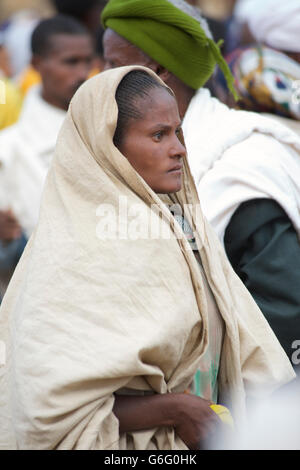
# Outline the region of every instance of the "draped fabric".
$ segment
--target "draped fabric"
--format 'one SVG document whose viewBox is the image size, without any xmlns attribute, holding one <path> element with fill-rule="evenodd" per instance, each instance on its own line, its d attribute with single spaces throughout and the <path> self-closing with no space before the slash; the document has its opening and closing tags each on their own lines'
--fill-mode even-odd
<svg viewBox="0 0 300 470">
<path fill-rule="evenodd" d="M 112 143 L 117 120 L 116 88 L 125 74 L 134 69 L 148 70 L 137 66 L 107 71 L 87 81 L 75 94 L 59 137 L 53 162 L 48 175 L 42 201 L 39 222 L 18 265 L 0 309 L 0 343 L 6 351 L 0 363 L 0 447 L 26 449 L 185 449 L 185 445 L 170 427 L 120 435 L 118 421 L 113 412 L 114 394 L 125 387 L 133 391 L 164 394 L 184 391 L 191 382 L 208 344 L 208 308 L 202 279 L 197 261 L 181 228 L 165 205 L 166 200 L 187 206 L 185 215 L 194 231 L 203 269 L 225 324 L 225 330 L 219 376 L 221 401 L 229 406 L 239 424 L 246 418 L 246 397 L 262 397 L 294 377 L 288 359 L 258 308 L 231 268 L 215 235 L 202 215 L 195 188 L 186 159 L 184 163 L 183 187 L 179 193 L 162 197 L 154 193 Z M 142 236 L 145 220 L 151 218 L 161 223 L 165 235 L 151 238 Z M 108 236 L 101 216 L 112 209 L 118 214 L 118 223 L 112 225 Z M 140 227 L 140 236 L 124 236 L 125 225 Z M 126 203 L 127 211 L 120 210 L 120 200 Z M 142 214 L 139 222 L 138 208 Z"/>
<path fill-rule="evenodd" d="M 251 199 L 266 198 L 275 200 L 285 211 L 292 222 L 300 241 L 300 222 L 299 218 L 300 204 L 299 182 L 300 174 L 300 137 L 290 129 L 280 123 L 253 112 L 232 110 L 211 96 L 207 89 L 202 89 L 197 91 L 189 106 L 183 122 L 183 128 L 190 167 L 195 180 L 203 211 L 222 242 L 227 225 L 240 204 Z"/>
</svg>

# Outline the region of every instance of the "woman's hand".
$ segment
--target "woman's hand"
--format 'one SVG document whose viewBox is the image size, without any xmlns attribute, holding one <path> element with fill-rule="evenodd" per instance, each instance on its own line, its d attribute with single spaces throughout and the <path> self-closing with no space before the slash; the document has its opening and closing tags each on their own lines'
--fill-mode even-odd
<svg viewBox="0 0 300 470">
<path fill-rule="evenodd" d="M 210 408 L 211 402 L 190 394 L 181 393 L 175 394 L 175 393 L 159 395 L 157 394 L 150 396 L 125 396 L 115 395 L 115 403 L 113 411 L 119 421 L 120 433 L 134 431 L 151 429 L 157 427 L 173 427 L 178 436 L 182 439 L 189 449 L 198 449 L 202 448 L 218 429 L 222 427 L 222 423 L 214 411 Z"/>
<path fill-rule="evenodd" d="M 222 422 L 214 411 L 210 408 L 211 402 L 199 397 L 189 394 L 179 394 L 175 395 L 177 404 L 176 421 L 174 425 L 175 431 L 187 446 L 190 449 L 194 450 L 202 448 L 208 444 L 210 439 L 217 436 L 217 432 L 222 426 Z"/>
</svg>

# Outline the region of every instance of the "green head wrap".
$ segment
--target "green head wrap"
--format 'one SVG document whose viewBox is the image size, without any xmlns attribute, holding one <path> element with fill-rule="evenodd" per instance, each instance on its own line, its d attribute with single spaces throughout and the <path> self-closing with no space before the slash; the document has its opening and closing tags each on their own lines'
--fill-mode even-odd
<svg viewBox="0 0 300 470">
<path fill-rule="evenodd" d="M 193 89 L 197 89 L 204 85 L 213 73 L 216 64 L 218 64 L 226 79 L 228 87 L 236 99 L 237 95 L 234 86 L 234 80 L 226 62 L 222 56 L 218 44 L 208 37 L 197 20 L 177 8 L 166 0 L 110 0 L 102 12 L 102 22 L 105 28 L 110 28 L 146 53 L 150 57 L 159 63 Z"/>
</svg>

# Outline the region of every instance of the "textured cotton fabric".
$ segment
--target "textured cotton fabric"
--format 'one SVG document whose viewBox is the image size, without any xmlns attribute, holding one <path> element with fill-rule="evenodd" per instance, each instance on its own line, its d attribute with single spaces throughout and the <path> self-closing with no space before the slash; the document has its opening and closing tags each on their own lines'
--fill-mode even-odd
<svg viewBox="0 0 300 470">
<path fill-rule="evenodd" d="M 238 424 L 246 419 L 246 397 L 262 397 L 293 378 L 294 374 L 287 358 L 266 321 L 247 291 L 233 271 L 216 237 L 202 215 L 195 187 L 185 159 L 182 191 L 162 198 L 155 194 L 112 143 L 117 121 L 116 89 L 122 78 L 131 70 L 143 67 L 126 67 L 105 72 L 86 82 L 75 94 L 59 137 L 53 162 L 46 181 L 38 225 L 28 244 L 14 275 L 0 309 L 0 345 L 7 350 L 0 358 L 0 448 L 39 449 L 186 449 L 185 445 L 170 427 L 119 435 L 119 423 L 113 412 L 114 394 L 125 387 L 135 392 L 166 393 L 183 392 L 192 381 L 208 342 L 208 307 L 199 266 L 180 227 L 165 204 L 166 198 L 181 205 L 188 204 L 186 215 L 194 232 L 204 271 L 225 325 L 225 330 L 219 376 L 220 401 L 229 406 Z M 143 209 L 143 216 L 160 217 L 151 207 L 153 203 L 159 207 L 163 226 L 169 238 L 122 238 L 123 229 L 136 212 L 138 203 Z M 126 198 L 129 216 L 120 210 L 120 219 L 107 239 L 99 224 L 99 215 L 108 206 L 118 210 L 121 196 Z"/>
<path fill-rule="evenodd" d="M 300 202 L 299 182 L 300 178 L 300 138 L 293 131 L 277 122 L 255 113 L 230 109 L 211 96 L 209 90 L 201 89 L 195 95 L 190 103 L 183 122 L 183 128 L 190 167 L 195 180 L 203 211 L 222 242 L 224 233 L 233 214 L 241 203 L 251 199 L 260 198 L 267 198 L 275 200 L 284 210 L 292 222 L 300 241 L 300 222 L 299 218 Z"/>
<path fill-rule="evenodd" d="M 206 278 L 202 265 L 193 231 L 188 222 L 176 208 L 172 212 L 175 218 L 180 225 L 198 262 L 206 297 L 209 314 L 208 317 L 208 345 L 205 353 L 200 360 L 197 371 L 190 389 L 191 392 L 215 403 L 218 401 L 218 374 L 224 334 L 224 323 Z"/>
<path fill-rule="evenodd" d="M 181 11 L 166 0 L 154 0 L 150 1 L 140 0 L 110 0 L 102 12 L 102 21 L 105 28 L 110 28 L 136 46 L 192 88 L 197 89 L 204 85 L 213 73 L 216 64 L 218 64 L 226 77 L 229 89 L 235 94 L 232 77 L 227 65 L 222 56 L 219 47 L 205 32 L 198 21 L 186 13 Z"/>
</svg>

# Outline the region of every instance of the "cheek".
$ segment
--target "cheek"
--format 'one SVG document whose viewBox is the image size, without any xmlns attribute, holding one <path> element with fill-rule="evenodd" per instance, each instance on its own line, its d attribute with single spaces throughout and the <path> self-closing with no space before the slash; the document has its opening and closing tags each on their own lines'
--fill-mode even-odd
<svg viewBox="0 0 300 470">
<path fill-rule="evenodd" d="M 145 158 L 145 151 L 144 153 L 145 146 L 144 141 L 140 137 L 125 130 L 124 133 L 121 144 L 119 147 L 120 152 L 125 156 L 134 168 L 141 168 L 146 164 L 147 158 Z"/>
<path fill-rule="evenodd" d="M 65 88 L 68 84 L 72 83 L 74 75 L 70 69 L 68 67 L 60 65 L 50 71 L 49 72 L 49 79 L 51 76 L 51 81 L 56 84 L 59 84 L 59 89 Z"/>
</svg>

